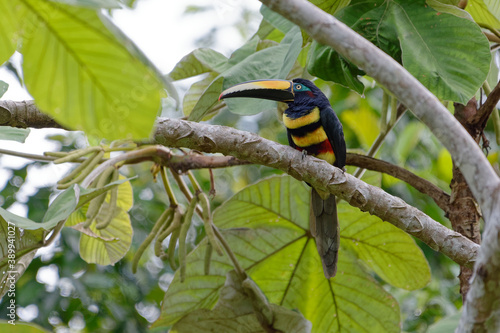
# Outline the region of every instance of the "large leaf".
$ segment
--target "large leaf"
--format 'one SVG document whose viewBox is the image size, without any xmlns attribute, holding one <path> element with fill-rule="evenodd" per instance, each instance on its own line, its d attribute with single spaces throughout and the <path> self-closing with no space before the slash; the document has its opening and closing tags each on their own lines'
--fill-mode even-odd
<svg viewBox="0 0 500 333">
<path fill-rule="evenodd" d="M 268 331 L 261 326 L 260 320 L 255 312 L 253 304 L 255 304 L 255 294 L 250 295 L 244 287 L 242 282 L 253 283 L 249 280 L 245 281 L 240 281 L 234 271 L 230 271 L 227 275 L 227 279 L 223 288 L 221 288 L 219 300 L 213 310 L 199 309 L 189 314 L 176 323 L 170 332 L 186 333 L 207 331 L 214 332 L 264 333 Z M 278 332 L 297 333 L 306 333 L 311 331 L 311 324 L 300 314 L 296 312 L 274 304 L 269 304 L 265 300 L 257 300 L 263 303 L 262 309 L 268 313 L 272 311 L 272 328 Z"/>
<path fill-rule="evenodd" d="M 97 236 L 92 236 L 82 233 L 80 241 L 80 255 L 82 259 L 89 263 L 94 263 L 102 265 L 113 265 L 125 256 L 131 245 L 133 234 L 133 229 L 131 225 L 130 217 L 126 211 L 120 208 L 113 208 L 116 212 L 110 224 L 104 229 L 97 229 L 94 222 L 89 229 Z M 100 214 L 104 217 L 110 207 L 101 210 Z M 96 218 L 99 220 L 99 216 Z"/>
<path fill-rule="evenodd" d="M 349 4 L 351 0 L 311 0 L 310 2 L 317 6 L 326 12 L 332 15 L 333 15 L 339 10 L 343 8 Z"/>
<path fill-rule="evenodd" d="M 149 136 L 160 107 L 160 93 L 163 87 L 151 70 L 135 57 L 108 31 L 95 10 L 69 6 L 47 1 L 23 0 L 14 0 L 15 4 L 26 7 L 28 14 L 21 18 L 29 22 L 33 29 L 23 34 L 23 67 L 26 86 L 35 99 L 40 109 L 54 117 L 58 122 L 70 128 L 83 130 L 90 135 L 112 139 L 122 139 L 126 137 L 144 138 Z"/>
<path fill-rule="evenodd" d="M 308 68 L 309 73 L 322 79 L 340 84 L 353 90 L 362 95 L 364 88 L 363 83 L 358 79 L 358 75 L 363 76 L 365 73 L 359 69 L 354 65 L 346 60 L 336 52 L 333 51 L 330 47 L 322 45 L 313 40 L 308 57 Z"/>
<path fill-rule="evenodd" d="M 313 332 L 358 331 L 370 326 L 370 332 L 399 332 L 399 311 L 397 302 L 379 286 L 364 269 L 365 265 L 372 268 L 381 278 L 394 285 L 409 289 L 419 288 L 429 280 L 429 270 L 421 251 L 410 237 L 391 225 L 383 222 L 346 204 L 340 204 L 341 246 L 337 276 L 330 280 L 325 279 L 314 241 L 309 232 L 309 202 L 310 188 L 288 176 L 280 176 L 264 180 L 241 191 L 214 212 L 214 221 L 219 228 L 224 228 L 224 236 L 243 267 L 272 303 L 299 310 L 313 325 Z M 231 266 L 227 258 L 213 256 L 210 275 L 204 275 L 203 267 L 206 246 L 204 242 L 188 256 L 185 282 L 181 284 L 177 274 L 165 295 L 161 316 L 154 326 L 171 325 L 188 313 L 197 309 L 211 309 L 216 302 L 219 290 L 225 281 L 224 276 Z M 397 276 L 402 269 L 407 270 L 401 277 Z M 370 256 L 369 250 L 379 257 Z M 358 260 L 365 262 L 361 266 Z"/>
<path fill-rule="evenodd" d="M 439 13 L 425 5 L 425 1 L 398 1 L 392 6 L 392 15 L 391 20 L 396 28 L 401 43 L 402 53 L 402 60 L 404 67 L 440 99 L 454 101 L 466 104 L 479 88 L 487 77 L 491 55 L 488 41 L 479 28 L 474 22 L 445 13 Z"/>
<path fill-rule="evenodd" d="M 14 320 L 10 322 L 7 320 L 0 320 L 0 330 L 4 332 L 15 333 L 49 333 L 52 332 L 38 325 L 33 323 L 29 323 L 21 322 Z"/>
<path fill-rule="evenodd" d="M 195 121 L 201 121 L 210 109 L 218 102 L 218 98 L 222 89 L 223 83 L 223 77 L 220 76 L 212 82 L 203 92 L 201 96 L 198 100 L 189 114 L 188 120 Z"/>
<path fill-rule="evenodd" d="M 211 72 L 203 79 L 192 84 L 184 96 L 182 104 L 183 112 L 185 116 L 189 116 L 194 108 L 200 100 L 200 96 L 204 94 L 203 93 L 211 84 L 218 75 L 217 73 Z"/>
<path fill-rule="evenodd" d="M 42 221 L 38 223 L 27 218 L 13 214 L 13 213 L 2 208 L 0 208 L 0 215 L 7 221 L 14 224 L 16 227 L 31 230 L 41 229 L 50 230 L 58 223 L 68 218 L 72 212 L 76 209 L 79 200 L 80 188 L 76 185 L 67 189 L 58 195 L 50 205 L 47 210 Z"/>
<path fill-rule="evenodd" d="M 89 263 L 96 263 L 102 265 L 113 265 L 121 259 L 126 254 L 130 247 L 133 234 L 133 230 L 128 212 L 133 205 L 133 196 L 131 184 L 128 180 L 121 176 L 121 180 L 109 184 L 105 187 L 101 189 L 95 189 L 96 194 L 91 192 L 85 195 L 93 194 L 94 196 L 112 188 L 118 186 L 117 200 L 116 207 L 112 207 L 109 205 L 111 193 L 107 193 L 105 201 L 103 205 L 100 209 L 95 222 L 87 229 L 82 228 L 81 225 L 86 219 L 86 213 L 88 204 L 75 211 L 68 219 L 65 226 L 72 227 L 82 232 L 80 240 L 80 256 Z M 113 209 L 113 217 L 109 225 L 103 229 L 97 229 L 96 224 L 108 215 L 110 209 Z"/>
<path fill-rule="evenodd" d="M 201 48 L 193 51 L 181 59 L 176 65 L 169 75 L 174 80 L 178 80 L 187 78 L 205 73 L 212 72 L 220 73 L 229 67 L 227 58 L 218 52 L 207 48 Z"/>
<path fill-rule="evenodd" d="M 293 28 L 294 24 L 290 21 L 279 14 L 271 10 L 266 6 L 262 5 L 260 9 L 260 13 L 261 13 L 264 19 L 271 23 L 274 27 L 278 29 L 282 32 L 286 33 L 291 29 Z"/>
<path fill-rule="evenodd" d="M 489 62 L 491 58 L 488 42 L 477 25 L 473 22 L 465 18 L 442 12 L 438 12 L 426 4 L 424 0 L 411 1 L 399 0 L 357 0 L 337 13 L 338 18 L 397 60 L 413 75 L 440 99 L 455 101 L 464 104 L 474 95 L 484 81 L 489 70 Z M 327 69 L 321 70 L 320 64 L 328 64 L 325 59 L 337 59 L 326 51 L 316 53 L 309 63 L 309 68 L 315 68 L 315 75 L 332 79 L 328 72 L 333 72 L 338 65 L 334 62 L 334 69 Z M 343 75 L 351 75 L 350 71 Z"/>
<path fill-rule="evenodd" d="M 370 147 L 378 135 L 380 130 L 379 127 L 379 120 L 371 107 L 367 103 L 361 102 L 357 109 L 353 110 L 349 109 L 345 110 L 341 113 L 340 118 L 343 124 L 348 127 L 356 134 L 357 138 L 366 150 Z"/>
<path fill-rule="evenodd" d="M 346 246 L 371 268 L 384 280 L 396 287 L 411 290 L 422 288 L 429 283 L 431 278 L 429 266 L 423 254 L 410 236 L 401 230 L 386 222 L 381 221 L 378 217 L 353 209 L 343 201 L 338 208 L 339 221 L 346 221 L 347 226 L 342 228 L 341 237 L 345 240 L 342 244 Z"/>
<path fill-rule="evenodd" d="M 125 193 L 118 198 L 118 206 L 127 211 L 132 207 L 132 197 L 130 185 L 127 179 L 121 179 L 111 183 L 99 189 L 84 189 L 76 185 L 69 188 L 60 193 L 50 204 L 41 222 L 37 222 L 15 214 L 3 208 L 0 208 L 0 215 L 7 221 L 14 224 L 17 228 L 22 228 L 26 230 L 34 230 L 41 229 L 50 230 L 56 226 L 59 222 L 70 218 L 67 225 L 71 225 L 72 218 L 72 214 L 74 215 L 78 212 L 78 208 L 97 196 L 125 182 L 121 187 L 120 193 Z"/>
<path fill-rule="evenodd" d="M 477 23 L 485 24 L 497 29 L 500 29 L 500 2 L 497 0 L 469 0 L 465 9 L 468 11 Z"/>
<path fill-rule="evenodd" d="M 17 43 L 16 35 L 20 26 L 21 21 L 16 13 L 18 10 L 15 5 L 15 1 L 0 1 L 0 13 L 2 13 L 2 20 L 0 20 L 0 66 L 9 59 L 16 49 Z"/>
<path fill-rule="evenodd" d="M 202 73 L 206 71 L 211 71 L 209 76 L 205 79 L 191 87 L 189 96 L 187 100 L 188 104 L 185 108 L 185 113 L 189 113 L 189 119 L 195 121 L 201 121 L 217 102 L 221 90 L 235 84 L 254 79 L 274 79 L 279 78 L 283 79 L 287 77 L 301 51 L 302 40 L 299 27 L 293 27 L 278 45 L 266 44 L 264 48 L 258 49 L 262 45 L 255 39 L 251 40 L 241 48 L 234 52 L 229 61 L 221 67 L 228 67 L 216 77 L 217 72 L 214 68 L 204 67 L 199 63 L 199 59 L 193 60 L 194 55 L 187 55 L 185 64 L 178 68 L 185 68 L 187 63 L 197 64 L 197 69 L 193 69 L 193 73 Z M 232 112 L 243 115 L 251 115 L 276 108 L 276 102 L 256 99 L 229 99 L 224 101 Z M 203 93 L 196 98 L 195 92 L 204 89 Z M 211 83 L 207 82 L 215 76 Z"/>
</svg>

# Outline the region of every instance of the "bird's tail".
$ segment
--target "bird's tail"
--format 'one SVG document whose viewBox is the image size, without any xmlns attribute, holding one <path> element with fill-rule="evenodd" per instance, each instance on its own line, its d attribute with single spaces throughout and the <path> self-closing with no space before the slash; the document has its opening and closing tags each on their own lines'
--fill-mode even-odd
<svg viewBox="0 0 500 333">
<path fill-rule="evenodd" d="M 312 234 L 316 240 L 317 249 L 322 261 L 324 273 L 326 278 L 330 278 L 336 276 L 338 255 L 340 240 L 339 233 L 336 198 L 334 195 L 330 195 L 323 200 L 322 196 L 312 187 L 311 196 L 310 223 L 310 229 Z"/>
</svg>

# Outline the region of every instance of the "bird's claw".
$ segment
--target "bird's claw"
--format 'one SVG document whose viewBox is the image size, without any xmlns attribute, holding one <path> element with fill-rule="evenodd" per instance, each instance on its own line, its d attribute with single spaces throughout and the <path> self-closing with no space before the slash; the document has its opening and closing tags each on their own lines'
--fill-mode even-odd
<svg viewBox="0 0 500 333">
<path fill-rule="evenodd" d="M 303 161 L 306 155 L 307 157 L 307 151 L 306 150 L 302 150 L 302 159 Z"/>
</svg>

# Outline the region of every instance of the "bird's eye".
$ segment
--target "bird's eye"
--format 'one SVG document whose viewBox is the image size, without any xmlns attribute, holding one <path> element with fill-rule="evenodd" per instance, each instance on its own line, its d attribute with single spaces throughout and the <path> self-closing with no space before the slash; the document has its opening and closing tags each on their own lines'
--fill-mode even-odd
<svg viewBox="0 0 500 333">
<path fill-rule="evenodd" d="M 296 89 L 299 90 L 303 89 L 302 88 L 302 87 L 299 83 L 297 86 L 296 84 Z"/>
</svg>

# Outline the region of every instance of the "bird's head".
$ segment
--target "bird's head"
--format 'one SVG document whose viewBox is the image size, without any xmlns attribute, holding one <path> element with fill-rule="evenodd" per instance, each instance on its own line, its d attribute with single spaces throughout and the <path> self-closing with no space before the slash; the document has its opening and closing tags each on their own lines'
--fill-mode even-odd
<svg viewBox="0 0 500 333">
<path fill-rule="evenodd" d="M 288 104 L 290 108 L 297 107 L 321 107 L 324 103 L 329 104 L 328 100 L 324 94 L 309 80 L 297 78 L 292 80 L 257 80 L 244 82 L 233 86 L 223 91 L 218 100 L 229 98 L 241 97 L 265 99 L 289 103 Z"/>
</svg>

